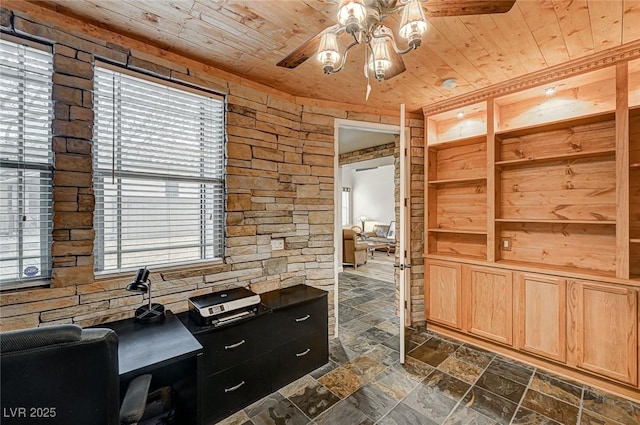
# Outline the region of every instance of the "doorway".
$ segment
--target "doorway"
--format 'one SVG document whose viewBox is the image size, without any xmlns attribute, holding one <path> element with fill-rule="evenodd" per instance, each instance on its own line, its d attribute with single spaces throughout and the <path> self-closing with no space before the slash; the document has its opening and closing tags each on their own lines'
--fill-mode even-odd
<svg viewBox="0 0 640 425">
<path fill-rule="evenodd" d="M 335 336 L 340 337 L 340 274 L 343 270 L 343 257 L 342 228 L 356 226 L 367 233 L 388 227 L 397 220 L 399 197 L 398 183 L 399 179 L 399 168 L 398 155 L 400 130 L 399 126 L 347 120 L 335 120 L 335 143 L 337 148 L 334 163 L 335 175 L 335 221 L 334 288 Z M 367 190 L 371 190 L 372 179 L 391 173 L 392 179 L 389 196 L 393 200 L 388 208 L 383 208 L 370 202 L 357 202 L 356 196 L 366 196 Z M 371 274 L 376 275 L 375 268 L 388 269 L 388 276 L 393 276 L 391 302 L 397 306 L 398 281 L 397 274 L 392 268 L 395 252 L 389 252 L 389 258 L 384 250 L 371 249 L 367 254 L 367 260 L 371 266 Z M 355 180 L 359 180 L 361 190 L 357 192 L 351 191 L 354 182 L 345 177 L 340 159 L 342 154 L 342 165 L 350 169 L 350 174 Z M 359 271 L 353 267 L 348 267 L 351 276 L 367 276 L 367 271 L 363 271 L 364 267 L 358 267 Z M 367 220 L 359 221 L 364 216 Z M 345 201 L 351 204 L 344 205 Z M 343 310 L 348 309 L 343 305 Z"/>
</svg>

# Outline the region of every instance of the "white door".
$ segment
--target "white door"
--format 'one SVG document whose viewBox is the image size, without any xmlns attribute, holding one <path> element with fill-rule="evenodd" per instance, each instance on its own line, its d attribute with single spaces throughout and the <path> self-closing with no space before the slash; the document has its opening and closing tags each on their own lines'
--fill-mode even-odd
<svg viewBox="0 0 640 425">
<path fill-rule="evenodd" d="M 407 132 L 405 120 L 405 105 L 402 103 L 400 111 L 400 153 L 399 204 L 398 239 L 396 250 L 397 254 L 397 262 L 393 265 L 399 270 L 399 305 L 400 339 L 400 361 L 403 365 L 405 361 L 405 328 L 410 322 L 409 312 L 410 308 L 409 302 L 410 268 L 409 233 L 408 229 L 409 223 L 409 207 L 408 184 L 410 176 L 409 169 L 409 150 L 407 142 Z"/>
</svg>

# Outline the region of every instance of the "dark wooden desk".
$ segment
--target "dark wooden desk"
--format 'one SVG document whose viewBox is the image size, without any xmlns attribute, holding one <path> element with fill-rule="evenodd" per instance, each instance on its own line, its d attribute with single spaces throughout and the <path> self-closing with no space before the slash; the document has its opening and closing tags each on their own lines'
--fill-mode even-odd
<svg viewBox="0 0 640 425">
<path fill-rule="evenodd" d="M 173 386 L 176 397 L 176 415 L 186 424 L 200 424 L 198 398 L 201 394 L 198 387 L 201 380 L 199 375 L 202 352 L 202 346 L 173 313 L 168 311 L 163 322 L 151 324 L 141 324 L 130 319 L 104 324 L 99 326 L 113 329 L 119 336 L 119 368 L 122 397 L 129 382 L 140 374 L 150 373 L 153 377 L 151 390 L 164 386 Z"/>
</svg>

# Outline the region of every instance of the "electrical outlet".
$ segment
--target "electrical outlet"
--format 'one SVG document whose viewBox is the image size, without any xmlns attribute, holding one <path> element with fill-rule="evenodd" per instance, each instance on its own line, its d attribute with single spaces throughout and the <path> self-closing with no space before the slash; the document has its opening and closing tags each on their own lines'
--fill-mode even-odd
<svg viewBox="0 0 640 425">
<path fill-rule="evenodd" d="M 271 241 L 271 245 L 272 251 L 275 250 L 283 250 L 284 248 L 284 239 L 280 238 L 276 239 L 272 239 Z"/>
<path fill-rule="evenodd" d="M 501 241 L 501 249 L 504 251 L 511 251 L 512 243 L 512 239 L 510 238 L 502 238 Z"/>
</svg>

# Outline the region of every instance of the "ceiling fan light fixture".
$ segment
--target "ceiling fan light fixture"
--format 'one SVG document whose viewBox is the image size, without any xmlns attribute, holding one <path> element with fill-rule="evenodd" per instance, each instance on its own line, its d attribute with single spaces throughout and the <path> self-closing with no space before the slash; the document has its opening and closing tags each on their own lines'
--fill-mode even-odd
<svg viewBox="0 0 640 425">
<path fill-rule="evenodd" d="M 353 35 L 359 31 L 366 17 L 367 13 L 363 0 L 343 0 L 338 10 L 337 18 L 339 23 L 344 26 L 347 33 Z"/>
<path fill-rule="evenodd" d="M 329 74 L 333 72 L 340 59 L 340 54 L 336 34 L 332 32 L 330 32 L 323 34 L 320 42 L 317 55 L 317 59 L 322 63 L 325 74 Z"/>
<path fill-rule="evenodd" d="M 404 5 L 401 23 L 399 31 L 400 36 L 408 40 L 408 43 L 411 48 L 415 49 L 421 45 L 421 38 L 427 28 L 427 22 L 425 17 L 424 10 L 418 0 L 412 0 Z"/>
</svg>

